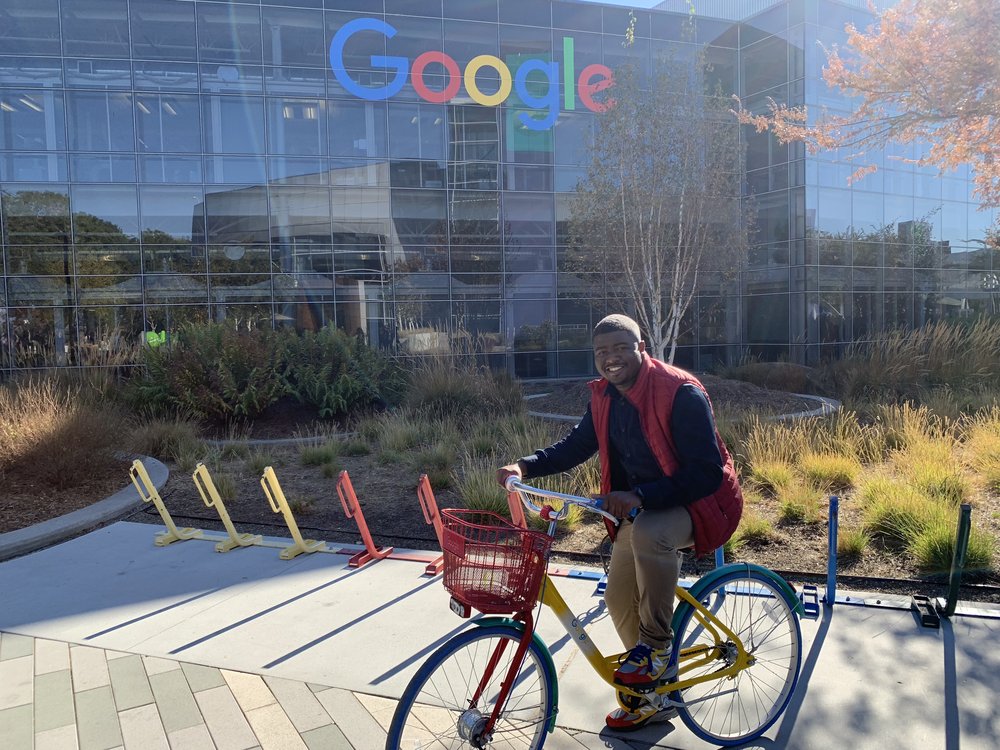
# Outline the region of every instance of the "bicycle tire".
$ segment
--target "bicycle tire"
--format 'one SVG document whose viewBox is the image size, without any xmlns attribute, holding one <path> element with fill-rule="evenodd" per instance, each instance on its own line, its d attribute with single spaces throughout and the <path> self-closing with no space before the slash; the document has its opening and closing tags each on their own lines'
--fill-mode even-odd
<svg viewBox="0 0 1000 750">
<path fill-rule="evenodd" d="M 454 750 L 461 748 L 486 747 L 501 750 L 540 750 L 546 738 L 556 696 L 556 676 L 550 655 L 543 645 L 534 640 L 530 644 L 504 709 L 495 726 L 492 740 L 486 745 L 477 745 L 461 734 L 460 727 L 473 727 L 490 716 L 501 681 L 505 676 L 523 629 L 513 625 L 500 624 L 478 627 L 458 634 L 433 653 L 412 678 L 398 704 L 389 727 L 386 750 L 410 750 L 415 747 Z M 486 663 L 502 641 L 506 641 L 506 649 L 489 682 L 479 706 L 470 707 L 471 698 L 477 687 Z"/>
<path fill-rule="evenodd" d="M 701 596 L 700 602 L 743 641 L 746 648 L 755 658 L 755 663 L 728 679 L 711 680 L 671 694 L 673 699 L 683 704 L 678 707 L 680 718 L 691 731 L 705 741 L 725 746 L 741 744 L 759 737 L 780 717 L 795 690 L 801 667 L 802 645 L 800 624 L 796 613 L 788 603 L 778 583 L 762 573 L 752 570 L 742 570 L 723 576 Z M 683 601 L 678 608 L 675 641 L 682 648 L 714 643 L 694 616 L 694 606 Z M 727 666 L 721 657 L 685 675 L 684 679 L 719 670 Z"/>
</svg>

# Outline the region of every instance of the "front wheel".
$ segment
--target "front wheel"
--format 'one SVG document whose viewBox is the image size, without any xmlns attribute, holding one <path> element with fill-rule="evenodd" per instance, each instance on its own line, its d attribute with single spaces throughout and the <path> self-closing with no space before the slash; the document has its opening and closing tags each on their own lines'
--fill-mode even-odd
<svg viewBox="0 0 1000 750">
<path fill-rule="evenodd" d="M 706 741 L 722 745 L 737 745 L 758 737 L 774 723 L 784 710 L 794 691 L 801 667 L 801 631 L 797 615 L 785 598 L 778 582 L 753 570 L 745 569 L 723 576 L 701 595 L 699 602 L 736 635 L 755 661 L 732 678 L 714 679 L 695 685 L 672 697 L 684 703 L 679 709 L 680 717 L 693 733 Z M 678 608 L 675 641 L 683 651 L 690 648 L 707 648 L 714 654 L 714 659 L 682 675 L 686 679 L 724 669 L 731 664 L 736 653 L 734 643 L 716 643 L 714 637 L 699 621 L 692 606 L 683 601 Z"/>
<path fill-rule="evenodd" d="M 398 704 L 389 728 L 386 750 L 485 748 L 536 750 L 542 748 L 554 710 L 556 678 L 551 658 L 543 645 L 534 640 L 530 644 L 502 711 L 490 736 L 484 736 L 482 731 L 493 710 L 503 681 L 510 666 L 523 630 L 515 626 L 502 624 L 474 628 L 459 634 L 440 647 L 421 667 L 411 680 Z M 485 683 L 478 700 L 473 700 L 481 682 Z"/>
</svg>

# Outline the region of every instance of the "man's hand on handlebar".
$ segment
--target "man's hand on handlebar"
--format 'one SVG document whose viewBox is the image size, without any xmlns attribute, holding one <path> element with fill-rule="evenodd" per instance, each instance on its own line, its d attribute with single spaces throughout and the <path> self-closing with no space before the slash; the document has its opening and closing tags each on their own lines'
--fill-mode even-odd
<svg viewBox="0 0 1000 750">
<path fill-rule="evenodd" d="M 499 468 L 496 473 L 496 480 L 500 486 L 506 488 L 506 483 L 508 478 L 513 477 L 518 481 L 522 479 L 524 471 L 519 462 Z"/>
<path fill-rule="evenodd" d="M 627 518 L 633 510 L 641 508 L 642 502 L 638 495 L 630 491 L 616 491 L 601 495 L 592 495 L 593 499 L 600 501 L 599 507 L 619 519 Z"/>
</svg>

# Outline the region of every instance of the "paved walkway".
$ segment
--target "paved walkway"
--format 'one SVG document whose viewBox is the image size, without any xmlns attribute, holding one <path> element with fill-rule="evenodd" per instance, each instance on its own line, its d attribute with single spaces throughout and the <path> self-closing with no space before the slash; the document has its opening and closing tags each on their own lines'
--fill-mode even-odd
<svg viewBox="0 0 1000 750">
<path fill-rule="evenodd" d="M 331 687 L 74 644 L 0 632 L 0 746 L 7 750 L 39 750 L 137 748 L 144 750 L 245 750 L 253 748 L 322 749 L 375 748 L 385 741 L 374 715 L 395 707 L 392 701 Z"/>
<path fill-rule="evenodd" d="M 0 750 L 59 748 L 150 750 L 157 748 L 335 748 L 339 750 L 376 750 L 384 745 L 385 728 L 408 679 L 435 648 L 471 623 L 449 614 L 440 579 L 423 576 L 424 563 L 392 558 L 352 569 L 342 549 L 281 560 L 275 547 L 253 547 L 220 554 L 209 541 L 193 540 L 156 548 L 152 542 L 158 527 L 123 522 L 0 565 Z M 922 628 L 908 609 L 840 605 L 803 624 L 803 665 L 798 689 L 785 715 L 753 748 L 885 750 L 914 747 L 947 750 L 994 750 L 1000 746 L 1000 717 L 995 708 L 1000 671 L 1000 618 L 968 612 L 935 630 Z M 581 750 L 585 748 L 703 750 L 708 746 L 676 721 L 624 736 L 609 734 L 602 721 L 613 700 L 552 616 L 541 617 L 538 634 L 550 646 L 560 678 L 558 728 L 545 744 L 546 750 Z M 559 589 L 601 650 L 611 654 L 620 646 L 592 579 L 557 578 Z"/>
</svg>

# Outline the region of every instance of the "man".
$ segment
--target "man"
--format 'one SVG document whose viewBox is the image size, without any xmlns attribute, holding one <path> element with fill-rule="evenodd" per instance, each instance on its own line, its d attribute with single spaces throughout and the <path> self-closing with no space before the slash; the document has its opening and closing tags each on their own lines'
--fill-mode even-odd
<svg viewBox="0 0 1000 750">
<path fill-rule="evenodd" d="M 734 533 L 742 512 L 742 497 L 732 459 L 716 430 L 711 405 L 703 386 L 693 375 L 648 356 L 637 322 L 624 315 L 609 315 L 599 322 L 592 333 L 595 365 L 602 378 L 590 383 L 591 400 L 583 419 L 560 441 L 497 471 L 497 479 L 502 485 L 508 477 L 531 478 L 565 471 L 599 453 L 602 507 L 622 520 L 615 539 L 605 597 L 613 623 L 628 652 L 615 674 L 615 682 L 639 691 L 650 690 L 659 682 L 674 676 L 666 670 L 672 646 L 673 601 L 682 561 L 681 550 L 694 545 L 696 556 L 706 555 L 722 544 Z M 647 702 L 630 712 L 617 707 L 606 718 L 607 727 L 624 732 L 637 729 L 648 723 L 669 720 L 676 712 L 670 708 L 659 711 Z"/>
</svg>

